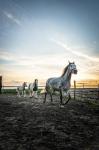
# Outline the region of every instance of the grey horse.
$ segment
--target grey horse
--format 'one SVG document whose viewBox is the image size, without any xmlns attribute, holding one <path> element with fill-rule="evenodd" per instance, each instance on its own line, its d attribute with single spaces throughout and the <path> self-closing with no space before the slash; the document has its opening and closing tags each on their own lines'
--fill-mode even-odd
<svg viewBox="0 0 99 150">
<path fill-rule="evenodd" d="M 73 74 L 77 74 L 77 71 L 76 66 L 74 62 L 69 62 L 69 64 L 65 67 L 63 72 L 61 76 L 59 77 L 50 78 L 46 81 L 46 85 L 45 90 L 46 90 L 45 95 L 44 104 L 46 101 L 46 97 L 48 93 L 50 94 L 51 98 L 51 103 L 53 100 L 52 95 L 55 91 L 59 91 L 60 93 L 60 104 L 63 104 L 62 100 L 63 96 L 63 91 L 66 91 L 66 93 L 68 96 L 69 97 L 67 102 L 65 103 L 66 105 L 71 98 L 69 91 L 69 90 L 71 86 L 70 82 L 71 80 L 71 75 Z"/>
<path fill-rule="evenodd" d="M 26 92 L 27 82 L 23 82 L 22 86 L 18 86 L 16 90 L 18 96 L 20 97 L 21 95 L 25 97 L 26 96 Z"/>
</svg>

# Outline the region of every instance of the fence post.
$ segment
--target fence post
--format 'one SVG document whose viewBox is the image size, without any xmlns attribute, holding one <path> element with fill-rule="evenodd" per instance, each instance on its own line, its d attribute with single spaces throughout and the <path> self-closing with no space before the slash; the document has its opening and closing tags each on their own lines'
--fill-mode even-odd
<svg viewBox="0 0 99 150">
<path fill-rule="evenodd" d="M 0 76 L 0 95 L 2 92 L 2 76 Z"/>
<path fill-rule="evenodd" d="M 74 101 L 76 98 L 76 81 L 74 79 Z"/>
<path fill-rule="evenodd" d="M 83 84 L 83 90 L 84 88 L 84 82 Z"/>
<path fill-rule="evenodd" d="M 99 83 L 98 85 L 98 101 L 99 99 Z"/>
</svg>

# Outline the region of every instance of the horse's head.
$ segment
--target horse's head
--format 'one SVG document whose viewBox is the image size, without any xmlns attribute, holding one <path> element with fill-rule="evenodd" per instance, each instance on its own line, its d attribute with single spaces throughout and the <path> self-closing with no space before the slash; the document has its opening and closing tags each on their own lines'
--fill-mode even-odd
<svg viewBox="0 0 99 150">
<path fill-rule="evenodd" d="M 69 62 L 68 68 L 69 67 L 71 73 L 76 74 L 77 74 L 77 70 L 76 66 L 74 62 Z"/>
<path fill-rule="evenodd" d="M 27 82 L 24 82 L 23 85 L 25 87 L 27 87 Z"/>
<path fill-rule="evenodd" d="M 35 79 L 35 84 L 38 84 L 38 79 Z"/>
</svg>

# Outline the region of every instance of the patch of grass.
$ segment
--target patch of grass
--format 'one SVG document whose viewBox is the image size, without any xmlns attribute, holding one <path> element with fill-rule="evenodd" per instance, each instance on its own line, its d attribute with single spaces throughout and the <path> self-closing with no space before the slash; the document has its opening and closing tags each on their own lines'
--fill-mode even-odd
<svg viewBox="0 0 99 150">
<path fill-rule="evenodd" d="M 16 89 L 3 89 L 2 92 L 4 94 L 16 94 Z"/>
<path fill-rule="evenodd" d="M 4 94 L 17 94 L 16 89 L 3 89 L 2 92 Z M 38 89 L 38 93 L 39 95 L 42 89 Z M 28 90 L 26 88 L 26 94 L 29 94 Z"/>
</svg>

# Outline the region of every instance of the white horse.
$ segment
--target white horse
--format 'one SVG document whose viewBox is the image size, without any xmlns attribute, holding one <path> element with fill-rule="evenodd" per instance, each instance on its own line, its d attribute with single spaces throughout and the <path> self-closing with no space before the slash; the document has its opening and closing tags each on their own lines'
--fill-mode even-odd
<svg viewBox="0 0 99 150">
<path fill-rule="evenodd" d="M 26 91 L 27 83 L 25 82 L 21 85 L 23 86 L 18 86 L 16 90 L 18 96 L 20 97 L 21 95 L 25 97 L 26 97 Z"/>
<path fill-rule="evenodd" d="M 28 89 L 30 97 L 33 97 L 38 98 L 37 92 L 38 90 L 38 80 L 36 78 L 34 82 L 29 84 Z"/>
<path fill-rule="evenodd" d="M 69 91 L 71 85 L 70 83 L 71 79 L 71 75 L 73 74 L 77 74 L 77 71 L 76 66 L 74 62 L 72 63 L 69 62 L 69 63 L 64 69 L 63 73 L 60 77 L 50 78 L 46 81 L 46 85 L 45 90 L 46 90 L 45 95 L 44 104 L 46 101 L 46 97 L 48 93 L 49 93 L 51 97 L 51 101 L 53 101 L 52 96 L 53 92 L 55 91 L 59 91 L 60 93 L 60 104 L 64 103 L 62 101 L 63 95 L 63 91 L 66 91 L 66 96 L 67 94 L 69 98 L 68 99 L 66 103 L 64 104 L 67 104 L 70 99 L 71 99 Z"/>
</svg>

